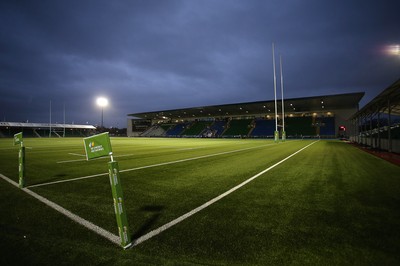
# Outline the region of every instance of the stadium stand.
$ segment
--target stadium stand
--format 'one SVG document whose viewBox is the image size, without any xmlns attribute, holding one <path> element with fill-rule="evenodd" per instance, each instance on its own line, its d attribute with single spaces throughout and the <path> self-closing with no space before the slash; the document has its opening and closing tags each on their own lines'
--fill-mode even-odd
<svg viewBox="0 0 400 266">
<path fill-rule="evenodd" d="M 400 78 L 384 90 L 362 108 L 353 114 L 349 119 L 353 123 L 350 127 L 354 133 L 350 135 L 350 140 L 356 143 L 373 149 L 386 151 L 400 153 L 400 141 L 399 137 L 400 117 Z"/>
<path fill-rule="evenodd" d="M 260 101 L 197 107 L 169 110 L 163 110 L 148 112 L 127 114 L 132 118 L 128 118 L 127 135 L 132 137 L 139 136 L 146 136 L 149 132 L 142 134 L 146 130 L 138 131 L 138 125 L 161 125 L 167 133 L 165 136 L 174 136 L 178 137 L 187 136 L 220 137 L 234 137 L 243 136 L 257 138 L 271 138 L 275 130 L 274 119 L 274 101 Z M 347 121 L 359 108 L 358 103 L 365 94 L 361 92 L 343 94 L 318 96 L 290 99 L 285 99 L 285 126 L 286 136 L 290 138 L 297 138 L 310 137 L 314 138 L 323 137 L 329 138 L 352 134 L 356 129 L 351 126 L 351 121 Z M 204 127 L 202 132 L 202 127 L 200 121 L 214 121 Z M 344 126 L 348 131 L 340 132 L 339 126 Z M 278 120 L 278 128 L 281 132 L 282 121 Z M 281 102 L 277 102 L 277 110 L 281 110 Z M 156 135 L 162 136 L 159 131 Z"/>
<path fill-rule="evenodd" d="M 228 128 L 223 134 L 224 137 L 239 137 L 248 136 L 249 133 L 252 128 L 250 125 L 253 121 L 253 119 L 240 119 L 236 120 L 230 120 L 230 122 L 228 124 Z"/>
<path fill-rule="evenodd" d="M 275 120 L 269 119 L 270 120 L 260 118 L 255 120 L 254 127 L 250 135 L 253 137 L 257 137 L 264 138 L 271 137 L 274 135 L 275 127 Z"/>
<path fill-rule="evenodd" d="M 176 126 L 176 124 L 160 124 L 162 125 L 158 125 L 165 131 L 167 131 L 172 128 Z"/>
<path fill-rule="evenodd" d="M 315 127 L 313 127 L 313 124 L 312 117 L 289 117 L 285 119 L 285 128 L 286 134 L 288 138 L 300 138 L 306 136 L 317 136 Z"/>
<path fill-rule="evenodd" d="M 210 129 L 212 132 L 212 137 L 218 137 L 222 135 L 226 128 L 226 121 L 222 120 L 218 121 L 218 120 L 211 125 Z"/>
<path fill-rule="evenodd" d="M 183 131 L 184 131 L 186 127 L 190 125 L 190 123 L 179 123 L 172 127 L 170 127 L 170 129 L 166 131 L 166 136 L 172 137 L 176 137 L 180 136 Z"/>
<path fill-rule="evenodd" d="M 206 121 L 196 121 L 191 124 L 192 125 L 187 126 L 185 130 L 180 134 L 183 136 L 201 136 L 201 135 L 206 128 L 209 127 L 212 122 Z"/>
<path fill-rule="evenodd" d="M 166 132 L 166 131 L 163 126 L 156 124 L 148 129 L 144 132 L 140 134 L 140 136 L 145 137 L 158 137 L 165 136 Z M 168 125 L 167 130 L 171 127 L 169 126 Z"/>
<path fill-rule="evenodd" d="M 23 137 L 32 137 L 34 138 L 49 137 L 51 129 L 51 136 L 56 137 L 64 137 L 64 131 L 65 133 L 65 137 L 83 137 L 88 136 L 94 133 L 96 129 L 94 126 L 88 125 L 62 124 L 30 123 L 7 122 L 0 122 L 0 137 L 13 137 L 15 133 L 23 132 Z"/>
<path fill-rule="evenodd" d="M 328 136 L 335 137 L 335 118 L 333 117 L 323 117 L 319 119 L 318 118 L 318 122 L 320 130 L 319 135 L 324 136 Z"/>
</svg>

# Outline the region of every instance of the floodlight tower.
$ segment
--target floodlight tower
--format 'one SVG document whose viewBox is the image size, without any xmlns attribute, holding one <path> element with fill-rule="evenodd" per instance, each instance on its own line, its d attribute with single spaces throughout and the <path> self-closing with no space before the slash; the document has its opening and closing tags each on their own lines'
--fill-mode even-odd
<svg viewBox="0 0 400 266">
<path fill-rule="evenodd" d="M 108 99 L 103 97 L 98 97 L 100 98 L 97 98 L 96 102 L 99 107 L 101 107 L 101 128 L 103 128 L 103 119 L 104 107 L 108 106 Z"/>
</svg>

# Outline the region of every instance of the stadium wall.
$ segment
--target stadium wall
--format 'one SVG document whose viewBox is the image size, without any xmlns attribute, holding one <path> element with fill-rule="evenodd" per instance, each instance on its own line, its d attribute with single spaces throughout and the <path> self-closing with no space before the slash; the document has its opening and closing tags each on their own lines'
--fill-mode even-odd
<svg viewBox="0 0 400 266">
<path fill-rule="evenodd" d="M 352 121 L 349 120 L 350 117 L 355 114 L 358 110 L 358 108 L 352 108 L 348 109 L 338 109 L 334 111 L 335 115 L 335 124 L 336 126 L 335 131 L 335 135 L 338 136 L 340 135 L 339 128 L 340 126 L 344 126 L 346 128 L 345 137 L 347 137 L 351 136 L 355 134 L 354 127 L 352 124 Z"/>
</svg>

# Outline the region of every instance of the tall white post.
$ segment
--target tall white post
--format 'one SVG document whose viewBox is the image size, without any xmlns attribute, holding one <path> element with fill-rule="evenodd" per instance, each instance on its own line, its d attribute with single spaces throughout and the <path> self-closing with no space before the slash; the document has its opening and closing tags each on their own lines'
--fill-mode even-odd
<svg viewBox="0 0 400 266">
<path fill-rule="evenodd" d="M 281 92 L 282 110 L 282 141 L 285 141 L 286 137 L 285 128 L 285 117 L 284 104 L 283 87 L 283 77 L 282 62 L 282 58 L 280 55 L 280 69 L 281 87 Z"/>
<path fill-rule="evenodd" d="M 273 65 L 274 85 L 274 91 L 275 109 L 275 127 L 274 138 L 275 142 L 278 142 L 279 140 L 278 123 L 277 104 L 276 81 L 276 75 L 275 58 L 274 47 L 274 43 L 272 43 L 272 47 Z"/>
<path fill-rule="evenodd" d="M 50 102 L 50 120 L 49 127 L 50 131 L 49 132 L 49 139 L 51 137 L 51 133 L 52 127 L 51 128 L 52 118 L 52 114 L 51 99 Z"/>
<path fill-rule="evenodd" d="M 63 113 L 63 118 L 64 122 L 63 120 L 64 124 L 63 122 L 64 126 L 63 131 L 63 136 L 65 139 L 65 132 L 66 134 L 65 129 L 65 102 L 63 108 L 64 106 L 63 110 L 64 108 Z"/>
</svg>

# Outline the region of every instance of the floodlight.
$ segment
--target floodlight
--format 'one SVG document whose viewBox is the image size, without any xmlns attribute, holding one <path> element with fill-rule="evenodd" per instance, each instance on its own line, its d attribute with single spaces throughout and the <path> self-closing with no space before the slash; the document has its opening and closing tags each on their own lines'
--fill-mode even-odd
<svg viewBox="0 0 400 266">
<path fill-rule="evenodd" d="M 106 107 L 108 104 L 108 99 L 103 97 L 98 97 L 100 98 L 97 98 L 96 102 L 98 106 L 102 107 Z"/>
<path fill-rule="evenodd" d="M 103 97 L 98 97 L 100 98 L 97 98 L 96 102 L 99 107 L 101 107 L 101 128 L 103 128 L 103 112 L 104 106 L 105 108 L 108 104 L 108 99 Z"/>
</svg>

